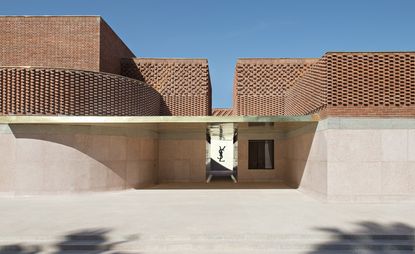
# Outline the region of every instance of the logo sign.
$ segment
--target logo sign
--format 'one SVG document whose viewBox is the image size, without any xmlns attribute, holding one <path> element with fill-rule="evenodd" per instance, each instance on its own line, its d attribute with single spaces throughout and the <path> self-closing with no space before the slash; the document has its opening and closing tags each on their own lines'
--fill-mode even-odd
<svg viewBox="0 0 415 254">
<path fill-rule="evenodd" d="M 234 149 L 233 140 L 213 140 L 215 139 L 211 140 L 210 149 L 211 162 L 213 161 L 217 163 L 221 170 L 233 170 L 233 157 Z M 212 170 L 216 170 L 218 169 L 214 169 Z"/>
</svg>

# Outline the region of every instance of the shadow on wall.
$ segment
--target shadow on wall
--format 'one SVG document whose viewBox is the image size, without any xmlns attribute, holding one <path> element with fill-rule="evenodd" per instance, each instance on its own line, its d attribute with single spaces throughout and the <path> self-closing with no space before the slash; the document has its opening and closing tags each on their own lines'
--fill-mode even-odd
<svg viewBox="0 0 415 254">
<path fill-rule="evenodd" d="M 304 131 L 298 130 L 288 133 L 288 137 L 284 140 L 283 144 L 282 149 L 284 149 L 283 154 L 284 154 L 283 159 L 285 162 L 286 171 L 285 169 L 285 177 L 284 177 L 286 184 L 293 188 L 299 188 L 301 183 L 305 180 L 304 177 L 308 174 L 312 174 L 315 172 L 306 172 L 307 165 L 310 161 L 310 152 L 312 148 L 313 142 L 315 138 L 315 134 L 317 127 L 317 123 L 312 123 L 305 127 L 306 128 Z M 297 134 L 296 132 L 302 132 Z"/>
<path fill-rule="evenodd" d="M 122 75 L 124 75 L 130 78 L 136 79 L 148 84 L 152 87 L 159 93 L 161 94 L 160 107 L 160 113 L 158 113 L 162 116 L 172 116 L 172 113 L 163 96 L 157 89 L 157 88 L 153 86 L 153 84 L 148 83 L 148 79 L 147 81 L 144 76 L 139 69 L 133 59 L 128 58 L 124 58 L 123 60 L 122 58 Z"/>
<path fill-rule="evenodd" d="M 365 221 L 357 223 L 358 229 L 354 231 L 348 231 L 335 228 L 318 228 L 317 230 L 321 232 L 328 233 L 332 240 L 317 245 L 309 254 L 332 253 L 338 253 L 338 251 L 344 251 L 341 253 L 363 253 L 367 254 L 390 253 L 412 253 L 415 249 L 415 230 L 412 226 L 402 223 L 396 223 L 388 225 L 383 225 L 378 223 Z"/>
<path fill-rule="evenodd" d="M 88 126 L 51 125 L 44 126 L 40 125 L 11 125 L 10 127 L 15 139 L 25 139 L 39 141 L 39 143 L 23 140 L 16 156 L 16 163 L 28 163 L 32 160 L 37 162 L 30 164 L 30 167 L 41 167 L 48 175 L 48 185 L 41 188 L 48 191 L 88 191 L 132 188 L 138 188 L 153 184 L 155 180 L 155 158 L 146 158 L 153 156 L 156 151 L 156 144 L 153 137 L 142 137 L 128 136 L 125 132 L 132 131 L 121 128 L 103 127 L 99 130 Z M 38 157 L 46 157 L 38 162 Z"/>
<path fill-rule="evenodd" d="M 57 243 L 46 246 L 38 245 L 15 244 L 11 245 L 0 246 L 0 254 L 28 254 L 43 253 L 52 248 L 56 251 L 50 253 L 94 253 L 94 254 L 107 252 L 115 249 L 117 245 L 138 240 L 138 235 L 127 236 L 124 240 L 114 242 L 109 239 L 108 235 L 111 231 L 107 229 L 86 229 L 64 235 L 62 241 Z"/>
</svg>

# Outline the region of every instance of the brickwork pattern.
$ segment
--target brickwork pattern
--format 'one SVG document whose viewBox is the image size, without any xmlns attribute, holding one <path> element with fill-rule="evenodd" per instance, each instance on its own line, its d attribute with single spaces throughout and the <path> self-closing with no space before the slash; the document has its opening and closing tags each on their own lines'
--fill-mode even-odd
<svg viewBox="0 0 415 254">
<path fill-rule="evenodd" d="M 415 52 L 357 53 L 351 52 L 349 53 L 327 53 L 300 79 L 287 91 L 286 100 L 286 115 L 301 115 L 314 113 L 323 110 L 320 114 L 326 116 L 413 116 L 415 112 Z"/>
<path fill-rule="evenodd" d="M 121 74 L 121 58 L 128 58 L 135 56 L 129 49 L 100 16 L 96 16 L 4 16 L 0 18 L 0 66 L 25 66 L 55 68 L 63 68 L 96 71 L 107 72 L 117 74 Z"/>
<path fill-rule="evenodd" d="M 118 36 L 105 21 L 101 19 L 100 26 L 100 71 L 110 73 L 121 74 L 121 60 L 124 58 L 132 58 L 135 56 L 131 51 Z"/>
<path fill-rule="evenodd" d="M 64 68 L 99 71 L 99 56 L 100 52 L 99 45 L 99 29 L 100 17 L 70 17 L 66 16 L 56 17 L 57 16 L 9 17 L 0 17 L 0 66 L 39 66 L 51 68 Z"/>
<path fill-rule="evenodd" d="M 327 114 L 385 115 L 410 115 L 414 112 L 415 106 L 415 53 L 408 52 L 397 53 L 326 53 L 327 63 Z"/>
<path fill-rule="evenodd" d="M 289 88 L 285 96 L 285 115 L 305 115 L 315 113 L 325 108 L 327 104 L 327 79 L 326 58 L 323 57 L 311 66 L 308 71 Z"/>
<path fill-rule="evenodd" d="M 314 59 L 239 59 L 236 65 L 234 84 L 234 110 L 236 115 L 285 115 L 285 93 L 298 79 L 302 77 L 316 60 Z"/>
<path fill-rule="evenodd" d="M 1 86 L 0 103 L 1 107 L 0 114 L 5 115 L 86 115 L 127 116 L 135 116 L 158 115 L 160 108 L 160 95 L 150 86 L 140 81 L 116 75 L 103 73 L 63 69 L 31 68 L 10 67 L 2 67 L 0 70 L 0 82 Z"/>
<path fill-rule="evenodd" d="M 202 116 L 211 114 L 211 87 L 207 60 L 191 59 L 153 59 L 137 58 L 135 59 L 125 59 L 122 63 L 122 74 L 129 77 L 137 79 L 149 84 L 159 92 L 163 98 L 160 115 L 186 116 Z"/>
<path fill-rule="evenodd" d="M 229 108 L 213 108 L 212 111 L 212 116 L 230 116 L 234 115 L 233 109 Z"/>
</svg>

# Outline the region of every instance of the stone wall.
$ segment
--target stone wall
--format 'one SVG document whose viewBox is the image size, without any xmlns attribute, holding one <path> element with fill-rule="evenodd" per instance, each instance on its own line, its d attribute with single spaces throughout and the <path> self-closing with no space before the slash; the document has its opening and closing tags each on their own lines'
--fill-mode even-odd
<svg viewBox="0 0 415 254">
<path fill-rule="evenodd" d="M 157 178 L 157 134 L 151 130 L 152 126 L 143 126 L 139 128 L 58 125 L 1 125 L 0 144 L 0 158 L 2 162 L 0 166 L 0 193 L 17 194 L 33 194 L 117 190 L 142 187 L 154 184 Z"/>
<path fill-rule="evenodd" d="M 159 168 L 158 175 L 160 183 L 177 182 L 204 182 L 206 179 L 206 127 L 204 124 L 195 126 L 191 124 L 178 125 L 174 125 L 162 126 L 159 132 Z"/>
<path fill-rule="evenodd" d="M 282 182 L 285 169 L 285 161 L 282 156 L 283 149 L 281 136 L 274 127 L 263 126 L 253 127 L 249 127 L 247 123 L 239 124 L 238 133 L 238 181 L 243 182 Z M 248 169 L 248 146 L 249 140 L 274 140 L 274 169 Z"/>
<path fill-rule="evenodd" d="M 349 202 L 360 201 L 374 202 L 405 199 L 415 197 L 415 136 L 415 120 L 400 118 L 328 118 L 319 122 L 317 128 L 311 126 L 288 133 L 283 143 L 286 151 L 283 155 L 287 165 L 285 178 L 287 183 L 305 192 L 330 201 L 345 201 Z"/>
</svg>

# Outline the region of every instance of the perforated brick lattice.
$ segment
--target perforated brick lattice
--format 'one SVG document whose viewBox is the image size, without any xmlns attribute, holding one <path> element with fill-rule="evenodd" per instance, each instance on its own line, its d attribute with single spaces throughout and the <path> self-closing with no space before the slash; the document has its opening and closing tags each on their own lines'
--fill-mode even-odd
<svg viewBox="0 0 415 254">
<path fill-rule="evenodd" d="M 326 86 L 327 80 L 326 57 L 325 59 L 324 57 L 320 59 L 308 69 L 308 71 L 291 86 L 286 93 L 285 98 L 285 115 L 304 115 L 314 113 L 322 109 L 326 106 L 327 98 L 327 90 Z"/>
<path fill-rule="evenodd" d="M 208 64 L 206 60 L 192 59 L 152 59 L 139 58 L 135 59 L 124 59 L 122 66 L 122 71 L 123 75 L 133 78 L 141 80 L 155 88 L 161 95 L 163 99 L 161 110 L 161 115 L 191 116 L 204 115 L 210 115 L 211 111 L 211 88 L 209 75 Z"/>
<path fill-rule="evenodd" d="M 1 114 L 31 115 L 29 114 L 50 115 L 103 115 L 122 116 L 127 115 L 131 116 L 158 115 L 160 104 L 160 95 L 152 88 L 148 85 L 140 81 L 116 75 L 103 73 L 62 69 L 30 68 L 22 68 L 2 67 L 0 71 L 1 94 L 0 96 Z"/>
<path fill-rule="evenodd" d="M 415 106 L 415 54 L 405 53 L 331 53 L 326 55 L 327 61 L 328 78 L 327 82 L 328 90 L 328 105 L 333 107 L 342 106 L 348 107 L 353 106 L 384 106 L 386 107 Z"/>
<path fill-rule="evenodd" d="M 284 97 L 285 93 L 310 67 L 316 60 L 314 59 L 239 59 L 236 65 L 234 84 L 234 110 L 236 115 L 285 115 L 285 102 Z"/>
<path fill-rule="evenodd" d="M 287 93 L 286 100 L 286 115 L 300 115 L 314 113 L 324 108 L 323 115 L 374 116 L 413 116 L 415 112 L 415 52 L 390 52 L 388 53 L 327 53 L 305 74 L 303 78 L 299 79 Z"/>
<path fill-rule="evenodd" d="M 233 110 L 229 108 L 213 108 L 212 111 L 212 116 L 232 116 L 233 114 Z"/>
</svg>

